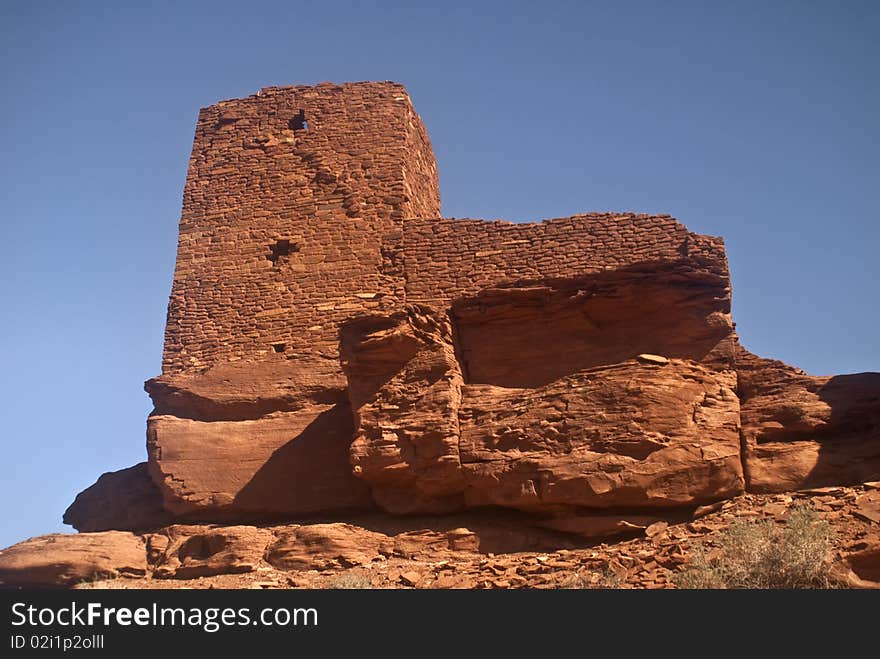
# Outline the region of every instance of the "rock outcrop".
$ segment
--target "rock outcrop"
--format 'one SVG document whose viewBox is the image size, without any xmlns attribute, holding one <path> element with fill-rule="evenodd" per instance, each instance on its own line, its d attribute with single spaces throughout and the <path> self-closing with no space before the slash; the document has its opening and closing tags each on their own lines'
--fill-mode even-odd
<svg viewBox="0 0 880 659">
<path fill-rule="evenodd" d="M 562 524 L 561 533 L 541 527 L 541 521 L 528 514 L 499 511 L 431 516 L 352 515 L 349 522 L 321 522 L 258 526 L 176 525 L 140 535 L 114 532 L 58 535 L 30 540 L 0 553 L 0 588 L 39 584 L 80 588 L 482 588 L 671 588 L 676 573 L 694 559 L 698 547 L 715 546 L 730 525 L 748 520 L 770 520 L 781 524 L 795 508 L 810 507 L 830 526 L 838 545 L 827 557 L 834 583 L 853 588 L 880 588 L 880 482 L 858 486 L 820 488 L 787 494 L 747 494 L 703 507 L 668 522 L 643 518 L 626 525 L 617 518 L 591 517 L 593 533 L 603 525 L 611 535 L 588 541 L 572 534 L 573 519 L 547 518 L 546 522 Z M 59 560 L 71 562 L 76 555 L 77 575 L 59 580 Z M 618 537 L 624 527 L 629 537 Z"/>
<path fill-rule="evenodd" d="M 145 384 L 155 407 L 147 422 L 147 463 L 102 477 L 75 500 L 64 519 L 81 531 L 132 530 L 142 534 L 155 578 L 186 578 L 249 571 L 262 561 L 288 570 L 331 553 L 354 565 L 390 542 L 456 547 L 486 545 L 465 527 L 394 539 L 340 526 L 301 526 L 298 522 L 320 514 L 330 525 L 363 514 L 448 516 L 474 513 L 517 516 L 515 524 L 548 542 L 593 540 L 652 531 L 744 493 L 773 493 L 880 479 L 880 373 L 815 378 L 782 363 L 756 357 L 740 346 L 731 317 L 731 287 L 723 240 L 690 232 L 671 216 L 597 213 L 526 224 L 440 218 L 436 167 L 429 139 L 404 89 L 392 82 L 266 89 L 249 98 L 222 102 L 200 112 L 184 198 L 174 282 L 168 312 L 162 374 Z M 68 562 L 60 573 L 34 568 L 35 583 L 66 582 L 122 567 L 113 550 L 98 566 Z M 31 551 L 21 546 L 0 557 L 0 565 L 21 565 Z M 88 542 L 119 542 L 123 536 L 96 535 Z M 251 525 L 286 523 L 284 532 Z"/>
<path fill-rule="evenodd" d="M 79 494 L 63 515 L 63 522 L 84 532 L 114 529 L 141 530 L 159 527 L 171 522 L 172 514 L 163 507 L 160 491 L 150 476 L 147 463 L 143 462 L 127 469 L 105 473 L 91 486 Z"/>
<path fill-rule="evenodd" d="M 119 531 L 109 531 L 100 533 L 56 534 L 36 537 L 0 551 L 0 586 L 31 587 L 70 587 L 85 582 L 101 579 L 123 577 L 141 577 L 147 575 L 147 563 L 144 539 L 132 533 Z"/>
<path fill-rule="evenodd" d="M 758 358 L 740 347 L 736 358 L 742 409 L 743 461 L 746 465 L 749 490 L 757 492 L 781 492 L 812 487 L 858 483 L 880 479 L 880 373 L 866 373 L 828 377 L 816 377 L 778 361 Z"/>
</svg>

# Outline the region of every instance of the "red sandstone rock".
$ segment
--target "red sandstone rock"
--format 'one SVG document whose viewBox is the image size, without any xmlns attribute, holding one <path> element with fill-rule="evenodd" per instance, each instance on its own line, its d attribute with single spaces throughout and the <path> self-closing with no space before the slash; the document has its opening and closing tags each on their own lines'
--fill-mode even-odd
<svg viewBox="0 0 880 659">
<path fill-rule="evenodd" d="M 142 530 L 162 526 L 171 522 L 171 515 L 163 507 L 161 493 L 149 475 L 146 462 L 126 469 L 103 474 L 96 483 L 80 493 L 64 513 L 63 522 L 83 532 L 90 532 L 110 530 Z"/>
<path fill-rule="evenodd" d="M 625 509 L 692 506 L 742 493 L 743 481 L 739 452 L 739 407 L 733 371 L 715 371 L 688 361 L 673 358 L 665 365 L 632 361 L 605 367 L 580 370 L 540 387 L 515 389 L 489 385 L 461 385 L 449 328 L 441 323 L 432 324 L 425 308 L 416 308 L 407 316 L 357 322 L 343 332 L 343 353 L 359 427 L 352 448 L 352 460 L 358 475 L 370 482 L 381 506 L 392 512 L 489 505 L 508 506 L 536 512 L 553 512 L 570 506 Z M 428 499 L 435 491 L 445 498 L 439 501 Z M 436 480 L 436 490 L 427 489 Z"/>
<path fill-rule="evenodd" d="M 777 361 L 758 358 L 741 347 L 737 354 L 738 389 L 742 400 L 742 428 L 749 489 L 756 492 L 782 492 L 812 487 L 858 483 L 880 478 L 880 373 L 870 373 L 817 378 Z"/>
<path fill-rule="evenodd" d="M 876 542 L 870 546 L 846 556 L 835 565 L 835 574 L 843 584 L 852 588 L 859 588 L 880 589 L 880 542 Z"/>
<path fill-rule="evenodd" d="M 351 460 L 355 474 L 371 485 L 374 498 L 383 509 L 396 513 L 442 512 L 461 508 L 464 485 L 458 452 L 460 443 L 458 410 L 461 398 L 462 377 L 452 344 L 452 330 L 446 317 L 423 307 L 411 307 L 408 313 L 385 318 L 371 317 L 353 322 L 342 330 L 341 353 L 355 415 L 356 429 L 351 447 Z"/>
<path fill-rule="evenodd" d="M 651 352 L 724 366 L 733 348 L 727 267 L 721 240 L 692 234 L 669 216 L 592 214 L 528 225 L 439 219 L 437 173 L 429 140 L 403 88 L 391 82 L 266 89 L 251 98 L 222 102 L 200 112 L 184 199 L 174 283 L 169 308 L 162 376 L 146 383 L 157 409 L 149 421 L 150 473 L 161 489 L 165 507 L 179 517 L 234 520 L 363 506 L 365 489 L 349 476 L 342 445 L 351 443 L 352 465 L 382 507 L 398 512 L 451 510 L 462 506 L 462 474 L 457 455 L 456 398 L 464 381 L 516 386 L 541 386 L 567 373 Z M 338 348 L 340 328 L 363 317 L 398 317 L 411 301 L 428 301 L 436 330 L 413 362 L 394 364 L 379 405 L 347 392 L 354 403 L 356 435 L 340 412 L 345 398 Z M 406 329 L 400 336 L 372 337 L 364 350 L 395 352 L 393 359 L 406 359 Z M 485 287 L 532 280 L 531 288 L 502 292 L 504 310 L 491 292 L 466 301 Z M 411 391 L 409 380 L 427 381 L 442 370 L 444 375 L 421 393 Z M 455 300 L 453 319 L 460 342 L 456 356 L 446 315 Z M 590 276 L 571 290 L 549 281 Z M 393 411 L 395 398 L 418 402 L 412 410 Z M 480 309 L 488 305 L 492 317 L 480 317 Z M 319 427 L 327 441 L 310 436 Z"/>
<path fill-rule="evenodd" d="M 23 587 L 72 586 L 84 581 L 122 576 L 138 577 L 147 574 L 146 552 L 143 539 L 131 533 L 116 531 L 108 531 L 103 533 L 57 534 L 36 537 L 0 551 L 0 587 Z"/>
<path fill-rule="evenodd" d="M 262 519 L 294 514 L 365 509 L 371 506 L 367 487 L 352 475 L 347 455 L 352 433 L 350 408 L 345 402 L 333 406 L 309 407 L 293 412 L 279 412 L 253 420 L 204 422 L 163 415 L 150 417 L 148 424 L 148 445 L 153 479 L 159 483 L 166 509 L 183 519 Z"/>
<path fill-rule="evenodd" d="M 194 526 L 172 526 L 164 530 L 164 535 L 169 539 L 164 552 L 152 558 L 152 562 L 159 563 L 154 572 L 154 577 L 186 579 L 213 575 L 252 572 L 261 564 L 266 547 L 275 539 L 271 531 L 249 526 L 229 526 L 217 528 L 209 528 Z"/>
<path fill-rule="evenodd" d="M 153 414 L 172 415 L 182 418 L 204 421 L 228 421 L 251 420 L 276 412 L 296 411 L 309 404 L 327 405 L 346 401 L 346 382 L 337 361 L 324 358 L 306 358 L 288 359 L 282 356 L 261 362 L 235 362 L 217 365 L 203 372 L 193 373 L 166 374 L 147 381 L 144 386 L 156 406 Z"/>
<path fill-rule="evenodd" d="M 271 565 L 283 569 L 323 569 L 328 566 L 349 565 L 357 565 L 368 563 L 379 554 L 379 547 L 389 537 L 383 534 L 373 532 L 348 524 L 317 524 L 315 525 L 294 527 L 280 532 L 276 541 L 268 550 L 267 560 Z"/>
<path fill-rule="evenodd" d="M 167 519 L 242 522 L 381 508 L 389 513 L 446 513 L 485 506 L 526 511 L 512 526 L 383 533 L 335 525 L 262 529 L 183 529 L 148 535 L 147 550 L 158 577 L 238 572 L 266 561 L 285 567 L 361 563 L 376 557 L 509 548 L 634 532 L 697 508 L 696 517 L 715 513 L 704 505 L 751 491 L 771 492 L 880 478 L 880 374 L 818 378 L 738 349 L 730 311 L 730 281 L 722 239 L 694 234 L 669 216 L 597 213 L 528 224 L 440 219 L 436 164 L 426 132 L 403 87 L 392 82 L 269 88 L 250 98 L 221 102 L 200 112 L 184 196 L 174 280 L 168 312 L 162 375 L 145 383 L 156 407 L 148 422 L 148 466 L 105 475 L 73 503 L 64 519 L 80 529 L 151 527 Z M 522 575 L 493 573 L 447 583 L 512 587 Z M 635 559 L 623 556 L 617 564 L 627 576 Z M 674 565 L 677 548 L 657 560 Z M 651 567 L 645 583 L 664 583 Z M 410 582 L 431 582 L 422 568 Z M 853 513 L 872 520 L 868 504 Z"/>
<path fill-rule="evenodd" d="M 641 264 L 578 277 L 545 279 L 485 289 L 474 296 L 454 300 L 451 311 L 466 383 L 533 389 L 583 369 L 621 362 L 649 352 L 662 359 L 675 357 L 704 362 L 722 369 L 732 364 L 735 337 L 729 314 L 729 279 L 698 263 L 681 259 L 669 262 Z"/>
<path fill-rule="evenodd" d="M 580 371 L 538 389 L 507 389 L 486 385 L 465 385 L 461 415 L 461 460 L 467 486 L 466 499 L 471 507 L 492 504 L 536 511 L 572 506 L 624 510 L 695 506 L 742 493 L 744 488 L 738 436 L 739 402 L 734 390 L 735 377 L 732 371 L 712 371 L 692 362 L 674 359 L 666 366 L 641 364 L 633 360 L 614 365 Z"/>
<path fill-rule="evenodd" d="M 745 495 L 729 500 L 718 510 L 706 513 L 697 524 L 688 522 L 683 510 L 678 522 L 656 522 L 643 529 L 648 520 L 631 515 L 605 515 L 606 520 L 631 520 L 630 538 L 600 543 L 581 535 L 585 527 L 570 527 L 565 534 L 535 527 L 539 523 L 566 524 L 566 517 L 538 519 L 521 513 L 498 511 L 422 517 L 377 515 L 354 517 L 351 523 L 294 524 L 264 527 L 242 526 L 174 525 L 139 536 L 118 532 L 52 536 L 54 548 L 45 544 L 46 538 L 30 540 L 0 552 L 0 569 L 8 587 L 28 584 L 98 588 L 230 588 L 340 587 L 346 577 L 357 576 L 356 583 L 385 587 L 448 588 L 579 588 L 606 587 L 669 588 L 673 571 L 686 563 L 698 544 L 716 542 L 729 524 L 759 517 L 782 520 L 792 505 L 809 505 L 832 526 L 838 559 L 833 576 L 849 587 L 878 587 L 877 523 L 856 514 L 871 504 L 877 486 L 819 488 L 785 495 Z M 120 546 L 129 548 L 134 559 L 125 561 Z M 599 520 L 599 514 L 579 518 Z M 401 575 L 419 575 L 402 581 Z M 109 566 L 96 565 L 105 559 Z"/>
</svg>

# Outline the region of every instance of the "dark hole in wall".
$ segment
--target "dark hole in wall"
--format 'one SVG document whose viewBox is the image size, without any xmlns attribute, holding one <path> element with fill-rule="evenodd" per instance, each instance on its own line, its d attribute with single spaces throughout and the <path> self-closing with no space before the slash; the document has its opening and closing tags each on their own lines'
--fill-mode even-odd
<svg viewBox="0 0 880 659">
<path fill-rule="evenodd" d="M 292 243 L 289 239 L 277 239 L 275 244 L 270 246 L 270 254 L 266 257 L 275 264 L 291 254 L 300 251 L 300 245 Z"/>
<path fill-rule="evenodd" d="M 275 353 L 283 353 L 286 349 L 286 344 L 284 343 L 277 343 L 272 345 L 272 347 Z"/>
<path fill-rule="evenodd" d="M 302 130 L 308 130 L 308 123 L 305 117 L 304 110 L 298 110 L 300 111 L 289 120 L 288 125 L 290 129 L 295 131 Z"/>
<path fill-rule="evenodd" d="M 226 538 L 218 535 L 213 536 L 207 535 L 198 535 L 190 538 L 182 545 L 178 552 L 179 559 L 183 561 L 187 558 L 192 558 L 196 560 L 205 560 L 218 553 L 226 548 Z"/>
</svg>

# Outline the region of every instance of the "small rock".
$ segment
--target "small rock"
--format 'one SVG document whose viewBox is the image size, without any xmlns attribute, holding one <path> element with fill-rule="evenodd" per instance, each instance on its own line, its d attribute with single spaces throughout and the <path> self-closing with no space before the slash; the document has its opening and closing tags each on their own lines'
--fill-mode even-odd
<svg viewBox="0 0 880 659">
<path fill-rule="evenodd" d="M 853 512 L 854 515 L 864 520 L 872 522 L 876 524 L 880 524 L 880 499 L 872 499 L 870 495 L 865 495 L 857 501 L 857 507 Z"/>
<path fill-rule="evenodd" d="M 399 581 L 404 584 L 413 587 L 417 586 L 421 579 L 422 575 L 415 571 L 408 571 L 403 573 L 399 577 Z"/>
<path fill-rule="evenodd" d="M 702 506 L 695 509 L 692 515 L 693 519 L 697 519 L 722 509 L 726 502 L 722 501 L 711 504 Z"/>
<path fill-rule="evenodd" d="M 648 526 L 645 531 L 645 535 L 649 538 L 653 538 L 654 536 L 658 535 L 664 531 L 669 527 L 668 522 L 664 521 L 658 521 Z"/>
<path fill-rule="evenodd" d="M 800 491 L 801 494 L 814 495 L 832 495 L 836 496 L 846 493 L 843 487 L 828 486 L 830 487 L 821 487 L 805 489 Z"/>
<path fill-rule="evenodd" d="M 669 361 L 666 357 L 658 355 L 648 353 L 638 354 L 637 358 L 640 362 L 659 365 L 664 365 L 669 363 Z"/>
<path fill-rule="evenodd" d="M 779 516 L 784 514 L 788 510 L 788 506 L 782 503 L 768 503 L 763 506 L 762 510 L 766 515 L 773 516 Z"/>
</svg>

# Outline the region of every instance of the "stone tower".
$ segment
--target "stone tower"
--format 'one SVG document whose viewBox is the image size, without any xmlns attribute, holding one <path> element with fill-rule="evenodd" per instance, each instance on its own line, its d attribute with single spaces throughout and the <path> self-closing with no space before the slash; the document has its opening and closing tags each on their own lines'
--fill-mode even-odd
<svg viewBox="0 0 880 659">
<path fill-rule="evenodd" d="M 440 215 L 437 170 L 428 136 L 404 88 L 393 82 L 267 88 L 252 97 L 221 102 L 200 111 L 185 190 L 174 281 L 168 310 L 162 376 L 146 384 L 157 406 L 147 425 L 151 476 L 161 487 L 166 509 L 187 516 L 271 515 L 368 506 L 366 486 L 353 477 L 347 454 L 353 429 L 338 353 L 339 324 L 353 315 L 396 309 L 402 302 L 404 285 L 399 265 L 382 247 L 383 236 L 395 242 L 407 217 L 434 218 Z"/>
<path fill-rule="evenodd" d="M 397 83 L 368 83 L 268 88 L 249 98 L 221 102 L 200 111 L 185 190 L 174 281 L 168 312 L 162 373 L 179 373 L 237 360 L 259 360 L 274 352 L 288 356 L 332 352 L 338 339 L 337 324 L 354 313 L 393 306 L 402 293 L 400 273 L 383 258 L 379 237 L 398 231 L 404 219 L 440 217 L 437 169 L 428 136 L 404 88 Z"/>
</svg>

